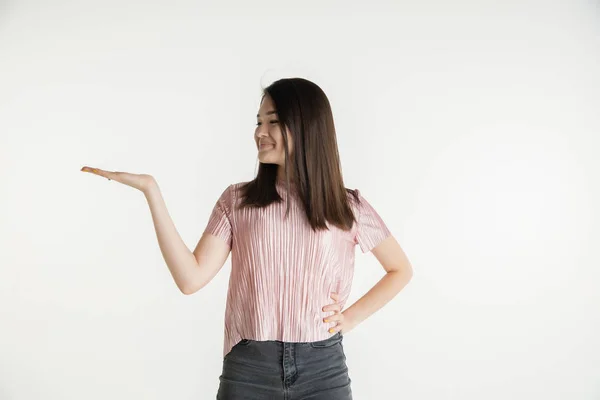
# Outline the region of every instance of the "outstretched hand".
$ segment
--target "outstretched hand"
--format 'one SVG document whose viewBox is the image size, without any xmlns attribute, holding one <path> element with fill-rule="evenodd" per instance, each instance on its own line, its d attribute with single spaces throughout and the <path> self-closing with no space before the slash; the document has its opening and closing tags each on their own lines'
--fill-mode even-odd
<svg viewBox="0 0 600 400">
<path fill-rule="evenodd" d="M 107 179 L 116 181 L 139 190 L 145 193 L 152 185 L 156 183 L 153 177 L 147 174 L 135 174 L 115 171 L 113 172 L 85 166 L 80 171 L 88 172 L 107 178 Z"/>
</svg>

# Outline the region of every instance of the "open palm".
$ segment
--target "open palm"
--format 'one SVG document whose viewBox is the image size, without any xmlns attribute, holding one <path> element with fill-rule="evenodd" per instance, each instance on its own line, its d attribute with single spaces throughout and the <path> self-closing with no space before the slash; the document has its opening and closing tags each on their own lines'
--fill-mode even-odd
<svg viewBox="0 0 600 400">
<path fill-rule="evenodd" d="M 145 174 L 136 174 L 124 172 L 112 171 L 106 171 L 101 169 L 84 166 L 80 171 L 88 172 L 107 178 L 107 179 L 116 181 L 144 192 L 153 184 L 155 183 L 154 179 L 151 175 Z"/>
</svg>

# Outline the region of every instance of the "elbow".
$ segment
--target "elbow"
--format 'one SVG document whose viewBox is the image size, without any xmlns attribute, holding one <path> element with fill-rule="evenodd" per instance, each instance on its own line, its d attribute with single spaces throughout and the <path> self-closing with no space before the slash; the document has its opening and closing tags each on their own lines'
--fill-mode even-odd
<svg viewBox="0 0 600 400">
<path fill-rule="evenodd" d="M 403 282 L 403 286 L 409 282 L 410 282 L 413 276 L 413 271 L 412 266 L 408 265 L 407 266 L 400 268 L 396 271 L 395 271 L 398 275 L 400 281 Z"/>
<path fill-rule="evenodd" d="M 187 287 L 183 287 L 179 286 L 179 289 L 182 294 L 186 295 L 190 295 L 196 292 L 192 290 L 191 290 Z"/>
<path fill-rule="evenodd" d="M 185 295 L 190 295 L 196 292 L 199 289 L 196 289 L 194 284 L 192 282 L 188 281 L 184 281 L 180 282 L 176 282 L 177 286 L 181 293 Z"/>
<path fill-rule="evenodd" d="M 408 276 L 412 277 L 413 275 L 413 269 L 412 264 L 408 263 L 407 267 L 405 268 L 405 272 Z"/>
<path fill-rule="evenodd" d="M 204 280 L 200 270 L 197 264 L 194 264 L 189 270 L 189 272 L 184 279 L 180 279 L 176 282 L 179 289 L 184 295 L 190 295 L 195 293 L 201 289 L 205 286 Z"/>
<path fill-rule="evenodd" d="M 413 275 L 413 270 L 412 265 L 409 264 L 407 268 L 404 269 L 403 274 L 407 277 L 407 281 L 409 281 L 412 279 Z"/>
<path fill-rule="evenodd" d="M 185 295 L 190 295 L 195 293 L 201 288 L 193 285 L 188 284 L 186 285 L 178 285 L 179 290 Z"/>
<path fill-rule="evenodd" d="M 412 280 L 413 276 L 413 275 L 412 271 L 408 271 L 410 272 L 407 272 L 407 278 L 406 282 L 407 284 Z"/>
<path fill-rule="evenodd" d="M 178 287 L 181 292 L 185 295 L 190 295 L 195 293 L 202 289 L 205 285 L 205 283 L 201 283 L 196 281 L 190 280 L 192 281 L 184 282 L 178 285 Z"/>
</svg>

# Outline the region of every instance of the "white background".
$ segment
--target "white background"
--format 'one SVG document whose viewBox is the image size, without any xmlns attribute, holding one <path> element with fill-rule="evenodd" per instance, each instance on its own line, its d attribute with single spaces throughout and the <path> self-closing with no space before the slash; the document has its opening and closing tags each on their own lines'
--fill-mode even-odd
<svg viewBox="0 0 600 400">
<path fill-rule="evenodd" d="M 396 298 L 345 336 L 344 345 L 355 399 L 574 400 L 600 398 L 600 178 L 600 11 L 597 1 L 448 1 L 328 2 L 242 1 L 213 4 L 197 1 L 7 1 L 0 3 L 0 399 L 214 399 L 222 366 L 223 318 L 231 259 L 208 286 L 190 297 L 178 291 L 162 258 L 145 198 L 137 190 L 79 170 L 84 166 L 155 175 L 177 229 L 190 249 L 196 245 L 218 196 L 231 183 L 253 179 L 258 164 L 253 135 L 261 88 L 281 77 L 301 76 L 321 85 L 332 103 L 346 187 L 359 189 L 382 216 L 414 265 L 414 278 Z M 385 273 L 372 254 L 363 255 L 358 248 L 351 305 Z"/>
</svg>

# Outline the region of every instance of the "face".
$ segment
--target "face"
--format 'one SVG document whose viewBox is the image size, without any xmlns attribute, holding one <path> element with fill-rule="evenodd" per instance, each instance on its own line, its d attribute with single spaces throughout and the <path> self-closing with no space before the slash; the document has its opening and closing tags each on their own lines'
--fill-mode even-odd
<svg viewBox="0 0 600 400">
<path fill-rule="evenodd" d="M 271 99 L 268 95 L 264 97 L 259 109 L 257 117 L 257 123 L 254 137 L 258 151 L 258 157 L 260 162 L 268 164 L 277 164 L 283 167 L 285 164 L 285 157 L 283 136 L 280 128 L 278 124 L 278 115 Z M 288 150 L 291 156 L 293 147 L 291 135 L 288 129 Z"/>
</svg>

